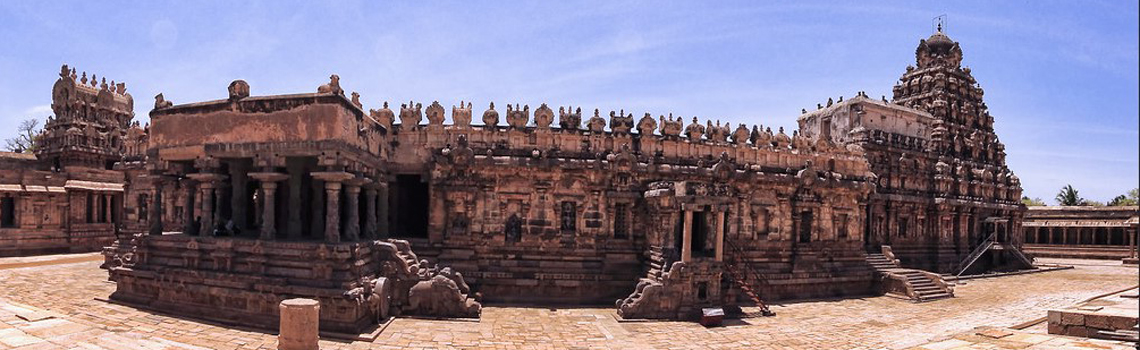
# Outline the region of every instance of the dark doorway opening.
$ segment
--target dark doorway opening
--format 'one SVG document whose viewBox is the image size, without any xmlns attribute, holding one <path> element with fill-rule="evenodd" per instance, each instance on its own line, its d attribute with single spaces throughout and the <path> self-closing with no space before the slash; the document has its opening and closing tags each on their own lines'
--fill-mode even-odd
<svg viewBox="0 0 1140 350">
<path fill-rule="evenodd" d="M 800 214 L 799 231 L 799 243 L 809 243 L 811 240 L 811 236 L 813 221 L 813 212 L 809 211 L 805 211 Z"/>
<path fill-rule="evenodd" d="M 15 198 L 11 197 L 2 197 L 0 200 L 0 227 L 9 228 L 16 227 Z"/>
<path fill-rule="evenodd" d="M 701 256 L 705 257 L 710 256 L 712 252 L 708 249 L 708 239 L 709 225 L 707 211 L 693 211 L 692 226 L 692 251 L 694 256 Z"/>
<path fill-rule="evenodd" d="M 390 184 L 390 190 L 389 223 L 394 237 L 401 238 L 428 238 L 429 197 L 430 193 L 428 184 L 421 180 L 420 175 L 397 175 L 395 182 Z"/>
</svg>

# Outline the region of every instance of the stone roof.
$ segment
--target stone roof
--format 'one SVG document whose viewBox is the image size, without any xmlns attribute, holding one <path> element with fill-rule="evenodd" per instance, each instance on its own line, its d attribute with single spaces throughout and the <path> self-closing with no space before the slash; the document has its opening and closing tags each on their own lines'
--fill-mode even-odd
<svg viewBox="0 0 1140 350">
<path fill-rule="evenodd" d="M 15 152 L 0 152 L 0 159 L 25 160 L 36 160 L 37 158 L 35 154 L 30 152 L 19 153 Z"/>
</svg>

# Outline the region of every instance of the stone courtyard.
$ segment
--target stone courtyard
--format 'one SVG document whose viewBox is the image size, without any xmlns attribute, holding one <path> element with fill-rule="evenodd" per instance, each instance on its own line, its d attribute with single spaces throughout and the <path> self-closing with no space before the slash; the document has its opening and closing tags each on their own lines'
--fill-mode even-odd
<svg viewBox="0 0 1140 350">
<path fill-rule="evenodd" d="M 1063 263 L 1073 265 L 1074 269 L 971 280 L 956 286 L 956 298 L 920 303 L 889 296 L 827 300 L 790 301 L 771 305 L 778 316 L 727 321 L 724 327 L 706 328 L 692 322 L 617 322 L 614 309 L 606 305 L 560 308 L 486 304 L 480 321 L 443 321 L 418 318 L 396 318 L 374 342 L 321 340 L 321 349 L 833 349 L 936 349 L 965 348 L 988 332 L 1013 332 L 1006 339 L 1022 340 L 998 342 L 1014 348 L 1050 349 L 1061 348 L 1126 349 L 1118 343 L 1047 335 L 1044 322 L 1015 332 L 1006 328 L 1044 318 L 1048 309 L 1067 307 L 1093 297 L 1135 286 L 1137 270 L 1114 261 L 1041 259 L 1041 263 Z M 103 301 L 115 289 L 98 267 L 103 257 L 95 253 L 0 259 L 0 343 L 0 349 L 276 349 L 276 335 L 270 332 L 154 313 Z M 975 344 L 976 348 L 992 348 L 993 344 Z"/>
</svg>

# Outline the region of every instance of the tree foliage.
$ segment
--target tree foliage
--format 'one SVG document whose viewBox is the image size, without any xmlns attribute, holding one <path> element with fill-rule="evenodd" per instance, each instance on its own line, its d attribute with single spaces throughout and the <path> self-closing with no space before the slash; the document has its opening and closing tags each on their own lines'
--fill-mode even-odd
<svg viewBox="0 0 1140 350">
<path fill-rule="evenodd" d="M 37 142 L 42 130 L 39 126 L 39 119 L 32 118 L 22 121 L 17 128 L 17 137 L 6 139 L 6 143 L 5 150 L 12 152 L 33 152 L 38 145 Z"/>
<path fill-rule="evenodd" d="M 1118 196 L 1114 198 L 1107 204 L 1110 206 L 1134 206 L 1140 204 L 1140 188 L 1134 188 L 1126 193 Z"/>
<path fill-rule="evenodd" d="M 1026 196 L 1023 196 L 1021 200 L 1024 205 L 1027 206 L 1044 206 L 1046 205 L 1042 199 L 1038 197 L 1036 198 L 1030 198 Z"/>
<path fill-rule="evenodd" d="M 1058 204 L 1064 206 L 1076 206 L 1084 204 L 1086 201 L 1079 195 L 1078 191 L 1069 184 L 1062 188 L 1055 198 Z"/>
</svg>

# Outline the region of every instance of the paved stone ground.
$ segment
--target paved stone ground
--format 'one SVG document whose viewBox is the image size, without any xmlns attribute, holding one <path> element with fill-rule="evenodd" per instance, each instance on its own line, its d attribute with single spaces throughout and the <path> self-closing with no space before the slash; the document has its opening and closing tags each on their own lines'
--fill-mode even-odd
<svg viewBox="0 0 1140 350">
<path fill-rule="evenodd" d="M 976 326 L 1006 327 L 1043 317 L 1048 309 L 1067 306 L 1094 296 L 1136 285 L 1138 268 L 1107 262 L 1082 264 L 1071 270 L 971 280 L 956 288 L 957 298 L 918 304 L 890 297 L 880 297 L 781 303 L 773 306 L 776 317 L 732 321 L 727 327 L 709 328 L 686 322 L 617 322 L 610 307 L 558 308 L 486 306 L 480 322 L 439 321 L 401 318 L 394 321 L 374 343 L 322 341 L 322 349 L 427 349 L 452 348 L 509 349 L 902 349 L 918 346 L 935 349 L 954 339 L 970 339 Z M 35 266 L 0 268 L 0 350 L 19 349 L 275 349 L 274 334 L 151 313 L 95 300 L 111 294 L 114 285 L 106 281 L 106 272 L 98 269 L 99 261 L 53 263 L 37 259 Z M 0 265 L 16 261 L 0 259 Z"/>
</svg>

